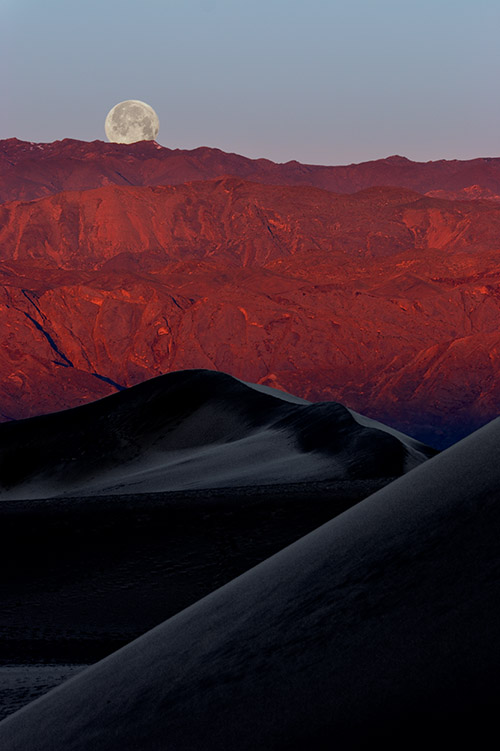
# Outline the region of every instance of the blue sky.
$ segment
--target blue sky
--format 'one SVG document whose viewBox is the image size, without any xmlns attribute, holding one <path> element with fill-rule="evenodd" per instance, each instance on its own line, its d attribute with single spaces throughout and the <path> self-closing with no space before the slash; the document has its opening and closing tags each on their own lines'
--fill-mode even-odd
<svg viewBox="0 0 500 751">
<path fill-rule="evenodd" d="M 329 164 L 358 162 L 398 153 L 417 160 L 500 155 L 500 2 L 496 0 L 383 0 L 377 1 L 298 0 L 93 0 L 1 0 L 0 59 L 2 68 L 0 138 L 15 136 L 32 141 L 50 141 L 66 137 L 105 140 L 104 119 L 110 107 L 126 98 L 142 99 L 155 108 L 161 120 L 159 142 L 172 148 L 194 148 L 203 144 L 255 157 Z"/>
</svg>

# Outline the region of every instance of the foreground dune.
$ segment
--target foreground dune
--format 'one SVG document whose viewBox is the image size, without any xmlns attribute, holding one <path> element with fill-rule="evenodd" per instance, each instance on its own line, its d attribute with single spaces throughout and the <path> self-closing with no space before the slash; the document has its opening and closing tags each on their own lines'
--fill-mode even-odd
<svg viewBox="0 0 500 751">
<path fill-rule="evenodd" d="M 311 403 L 272 388 L 246 384 L 224 373 L 202 370 L 192 370 L 167 374 L 91 404 L 51 415 L 0 425 L 0 490 L 2 499 L 45 498 L 63 494 L 130 494 L 206 488 L 248 486 L 322 480 L 395 477 L 417 465 L 436 452 L 431 448 L 383 425 L 355 413 L 335 402 Z"/>
<path fill-rule="evenodd" d="M 500 657 L 497 634 L 500 611 L 498 546 L 500 469 L 498 458 L 500 420 L 494 422 L 390 485 L 15 714 L 0 724 L 0 747 L 5 751 L 53 751 L 61 749 L 107 751 L 222 749 L 358 749 L 382 737 L 386 748 L 434 747 L 463 740 L 484 748 L 482 733 L 495 727 L 496 688 Z"/>
</svg>

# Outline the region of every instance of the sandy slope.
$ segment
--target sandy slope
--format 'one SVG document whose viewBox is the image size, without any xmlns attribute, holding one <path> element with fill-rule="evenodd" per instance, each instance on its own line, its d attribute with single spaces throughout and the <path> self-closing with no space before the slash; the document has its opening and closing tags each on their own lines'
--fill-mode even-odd
<svg viewBox="0 0 500 751">
<path fill-rule="evenodd" d="M 4 751 L 57 751 L 61 749 L 106 751 L 232 749 L 365 748 L 378 735 L 384 737 L 386 748 L 436 747 L 462 740 L 484 749 L 483 731 L 494 728 L 497 680 L 500 660 L 497 632 L 500 613 L 500 595 L 498 550 L 500 467 L 498 456 L 500 420 L 496 421 L 416 469 L 148 633 L 0 724 L 0 745 Z"/>
<path fill-rule="evenodd" d="M 435 452 L 417 441 L 357 414 L 334 402 L 311 403 L 274 389 L 246 384 L 225 374 L 201 369 L 167 374 L 95 403 L 61 413 L 0 425 L 0 486 L 2 499 L 44 498 L 62 494 L 121 494 L 312 481 L 395 477 L 417 465 Z"/>
<path fill-rule="evenodd" d="M 51 662 L 93 664 L 167 619 L 375 492 L 391 480 L 384 478 L 376 480 L 309 483 L 133 495 L 6 501 L 0 504 L 0 665 Z"/>
</svg>

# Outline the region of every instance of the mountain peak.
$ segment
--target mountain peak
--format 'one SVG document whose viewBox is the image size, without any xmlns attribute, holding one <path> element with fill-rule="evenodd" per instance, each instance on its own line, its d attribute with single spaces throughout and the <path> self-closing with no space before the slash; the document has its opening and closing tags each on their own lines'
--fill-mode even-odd
<svg viewBox="0 0 500 751">
<path fill-rule="evenodd" d="M 406 157 L 399 155 L 392 155 L 383 160 L 389 163 L 395 165 L 405 165 L 412 164 L 415 162 L 413 162 Z"/>
</svg>

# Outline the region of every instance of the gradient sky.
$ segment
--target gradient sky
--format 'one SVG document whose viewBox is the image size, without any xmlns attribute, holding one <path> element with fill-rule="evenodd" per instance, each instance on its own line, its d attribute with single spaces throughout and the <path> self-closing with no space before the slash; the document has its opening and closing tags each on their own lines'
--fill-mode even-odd
<svg viewBox="0 0 500 751">
<path fill-rule="evenodd" d="M 41 142 L 65 138 L 104 139 L 104 119 L 109 109 L 120 100 L 135 98 L 148 102 L 160 116 L 159 143 L 172 148 L 193 148 L 203 145 L 282 162 L 294 159 L 308 163 L 343 164 L 399 154 L 418 160 L 500 155 L 500 43 L 500 2 L 496 0 L 348 0 L 140 0 L 1 0 L 0 60 L 2 69 L 0 138 L 12 137 Z"/>
</svg>

